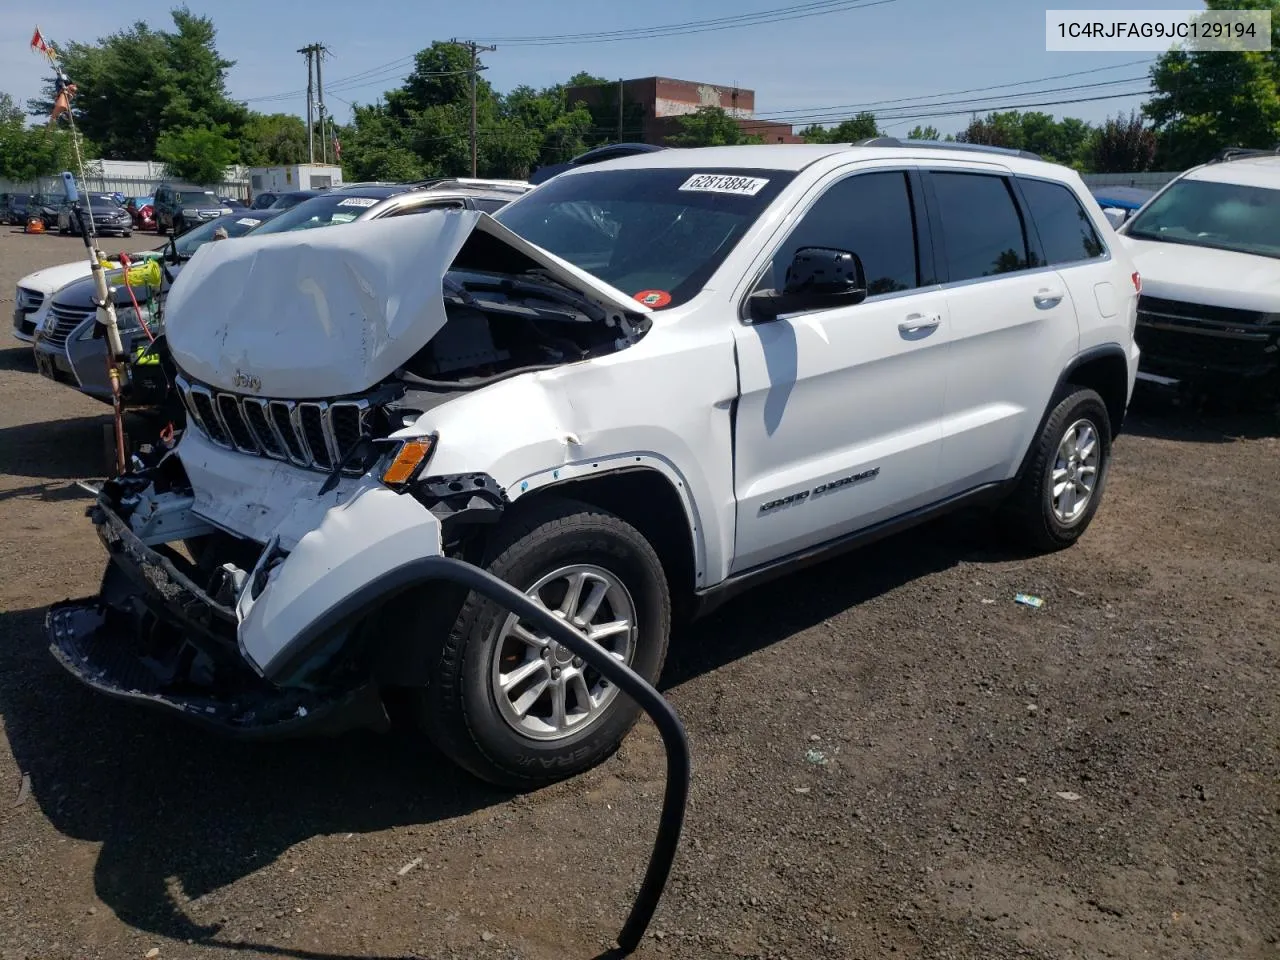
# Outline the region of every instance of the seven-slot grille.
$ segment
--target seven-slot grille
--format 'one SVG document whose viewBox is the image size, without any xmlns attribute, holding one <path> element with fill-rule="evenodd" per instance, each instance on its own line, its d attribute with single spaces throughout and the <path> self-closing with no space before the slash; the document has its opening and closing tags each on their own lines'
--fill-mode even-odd
<svg viewBox="0 0 1280 960">
<path fill-rule="evenodd" d="M 34 312 L 41 306 L 45 298 L 44 293 L 32 289 L 19 286 L 16 293 L 16 304 L 17 308 L 26 312 Z"/>
<path fill-rule="evenodd" d="M 366 399 L 332 401 L 297 401 L 249 397 L 212 389 L 177 377 L 176 383 L 195 426 L 217 446 L 290 462 L 298 466 L 329 472 L 347 454 L 365 431 L 370 405 Z M 356 461 L 343 471 L 356 476 L 363 472 L 364 465 Z"/>
<path fill-rule="evenodd" d="M 94 315 L 95 310 L 71 309 L 60 306 L 56 302 L 51 306 L 49 315 L 45 322 L 45 326 L 42 339 L 45 343 L 59 347 L 64 346 L 74 330 L 83 322 Z"/>
</svg>

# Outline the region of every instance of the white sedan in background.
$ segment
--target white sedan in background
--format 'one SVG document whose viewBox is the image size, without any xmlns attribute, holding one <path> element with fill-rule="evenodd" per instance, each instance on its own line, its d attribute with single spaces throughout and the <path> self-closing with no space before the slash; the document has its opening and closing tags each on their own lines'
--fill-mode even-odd
<svg viewBox="0 0 1280 960">
<path fill-rule="evenodd" d="M 13 317 L 13 336 L 28 343 L 34 341 L 36 332 L 42 327 L 55 293 L 68 284 L 90 275 L 91 269 L 87 257 L 74 262 L 41 269 L 20 279 L 17 284 Z"/>
</svg>

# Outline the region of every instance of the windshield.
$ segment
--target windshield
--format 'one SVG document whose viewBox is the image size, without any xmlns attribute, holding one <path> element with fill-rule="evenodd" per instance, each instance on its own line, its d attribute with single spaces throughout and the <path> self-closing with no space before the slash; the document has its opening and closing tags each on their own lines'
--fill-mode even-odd
<svg viewBox="0 0 1280 960">
<path fill-rule="evenodd" d="M 261 229 L 260 233 L 276 233 L 317 228 L 352 222 L 362 213 L 385 198 L 340 194 L 321 195 L 311 198 L 290 208 Z"/>
<path fill-rule="evenodd" d="M 106 196 L 87 196 L 83 198 L 85 203 L 93 212 L 110 212 L 118 209 L 122 209 L 118 203 L 112 197 Z"/>
<path fill-rule="evenodd" d="M 179 191 L 174 194 L 175 202 L 189 206 L 221 207 L 224 206 L 213 191 Z"/>
<path fill-rule="evenodd" d="M 134 203 L 135 207 L 140 208 L 154 204 L 154 198 L 150 196 L 140 197 L 134 198 Z"/>
<path fill-rule="evenodd" d="M 270 209 L 279 210 L 288 210 L 313 197 L 303 194 L 285 194 L 277 197 L 269 206 Z"/>
<path fill-rule="evenodd" d="M 1134 238 L 1202 246 L 1272 257 L 1280 257 L 1280 190 L 1234 184 L 1182 179 L 1168 188 L 1131 221 L 1126 235 Z"/>
<path fill-rule="evenodd" d="M 211 241 L 218 230 L 224 230 L 228 238 L 239 237 L 255 229 L 264 222 L 264 218 L 247 215 L 225 216 L 206 222 L 177 237 L 174 242 L 179 256 L 183 259 L 189 259 L 198 248 Z"/>
<path fill-rule="evenodd" d="M 663 168 L 647 168 L 571 174 L 550 181 L 496 213 L 496 219 L 526 239 L 602 279 L 654 308 L 682 302 L 696 295 L 757 217 L 795 176 L 792 172 L 775 170 Z"/>
</svg>

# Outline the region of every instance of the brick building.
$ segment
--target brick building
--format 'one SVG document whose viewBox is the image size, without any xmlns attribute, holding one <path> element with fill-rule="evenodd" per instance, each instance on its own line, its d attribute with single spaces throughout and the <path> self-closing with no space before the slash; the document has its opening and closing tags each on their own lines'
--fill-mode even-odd
<svg viewBox="0 0 1280 960">
<path fill-rule="evenodd" d="M 612 128 L 618 115 L 620 87 L 622 96 L 622 140 L 666 145 L 666 138 L 679 132 L 679 118 L 706 106 L 719 106 L 748 133 L 760 137 L 766 143 L 801 143 L 790 124 L 754 120 L 754 91 L 737 87 L 706 84 L 661 77 L 649 77 L 622 81 L 618 83 L 570 87 L 567 92 L 568 104 L 585 103 L 598 118 L 608 116 L 609 122 L 599 121 L 607 128 Z"/>
</svg>

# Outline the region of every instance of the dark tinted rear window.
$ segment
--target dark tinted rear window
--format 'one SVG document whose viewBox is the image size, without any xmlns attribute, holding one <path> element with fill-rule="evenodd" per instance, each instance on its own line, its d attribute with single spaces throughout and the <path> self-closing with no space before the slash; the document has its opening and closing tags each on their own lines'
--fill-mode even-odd
<svg viewBox="0 0 1280 960">
<path fill-rule="evenodd" d="M 1057 265 L 1092 259 L 1101 256 L 1105 249 L 1086 212 L 1072 191 L 1063 185 L 1043 180 L 1020 179 L 1020 185 L 1035 224 L 1048 264 Z"/>
<path fill-rule="evenodd" d="M 1005 178 L 992 175 L 935 171 L 931 174 L 943 229 L 950 281 L 954 282 L 1026 269 L 1029 260 L 1024 227 Z"/>
</svg>

